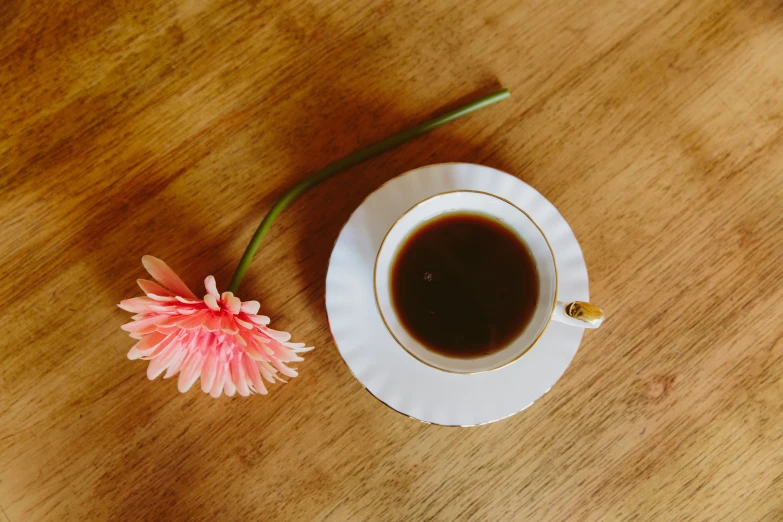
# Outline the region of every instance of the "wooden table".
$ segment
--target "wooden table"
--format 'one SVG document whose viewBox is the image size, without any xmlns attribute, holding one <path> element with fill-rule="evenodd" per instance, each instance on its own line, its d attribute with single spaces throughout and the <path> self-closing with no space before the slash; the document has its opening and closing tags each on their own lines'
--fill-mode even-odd
<svg viewBox="0 0 783 522">
<path fill-rule="evenodd" d="M 783 33 L 783 8 L 778 0 L 556 1 L 147 1 L 65 0 L 59 3 L 4 0 L 0 3 L 0 278 L 0 506 L 6 520 L 306 520 L 783 521 Z M 553 390 L 522 414 L 471 430 L 430 426 L 409 419 L 381 405 L 351 376 L 329 335 L 323 301 L 327 260 L 340 227 L 363 198 L 386 180 L 418 165 L 451 161 L 478 162 L 513 173 L 538 189 L 562 211 L 582 245 L 591 278 L 591 296 L 610 317 L 599 331 L 588 332 L 575 360 Z M 129 318 L 115 303 L 139 293 L 134 280 L 145 275 L 139 260 L 145 252 L 165 259 L 198 292 L 210 272 L 223 289 L 257 222 L 285 188 L 326 163 L 455 104 L 503 85 L 513 97 L 340 175 L 307 194 L 278 220 L 243 284 L 242 298 L 260 300 L 275 325 L 318 347 L 299 366 L 301 376 L 263 396 L 211 399 L 195 388 L 180 395 L 173 380 L 147 381 L 144 362 L 125 359 L 132 342 L 118 327 Z"/>
</svg>

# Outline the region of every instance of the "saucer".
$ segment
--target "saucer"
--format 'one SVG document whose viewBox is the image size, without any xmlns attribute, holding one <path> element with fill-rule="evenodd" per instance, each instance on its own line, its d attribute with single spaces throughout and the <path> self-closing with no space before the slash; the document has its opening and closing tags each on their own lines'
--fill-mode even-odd
<svg viewBox="0 0 783 522">
<path fill-rule="evenodd" d="M 342 229 L 331 254 L 326 281 L 326 307 L 331 332 L 340 353 L 352 373 L 369 392 L 386 405 L 402 414 L 427 423 L 452 426 L 473 426 L 497 421 L 524 410 L 550 389 L 564 372 L 578 349 L 584 329 L 552 321 L 536 344 L 513 364 L 485 373 L 465 374 L 449 373 L 421 363 L 398 344 L 384 325 L 375 301 L 373 274 L 376 257 L 386 233 L 405 212 L 420 201 L 440 193 L 461 190 L 473 190 L 500 196 L 525 211 L 543 231 L 554 253 L 558 279 L 557 299 L 563 301 L 589 301 L 587 271 L 580 247 L 568 224 L 551 203 L 533 188 L 511 175 L 482 165 L 451 163 L 421 167 L 394 178 L 369 195 L 353 213 Z"/>
</svg>

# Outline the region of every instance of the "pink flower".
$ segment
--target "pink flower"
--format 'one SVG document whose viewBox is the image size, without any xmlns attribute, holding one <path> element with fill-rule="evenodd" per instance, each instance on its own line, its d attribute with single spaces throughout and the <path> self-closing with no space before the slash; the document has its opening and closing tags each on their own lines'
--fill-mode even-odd
<svg viewBox="0 0 783 522">
<path fill-rule="evenodd" d="M 285 364 L 304 360 L 297 353 L 312 350 L 301 343 L 289 343 L 290 334 L 268 328 L 269 318 L 258 314 L 260 304 L 256 301 L 241 301 L 230 292 L 218 293 L 214 277 L 210 275 L 205 280 L 206 296 L 199 300 L 167 264 L 153 256 L 144 256 L 141 263 L 157 282 L 139 278 L 138 283 L 147 296 L 123 300 L 118 307 L 135 314 L 131 322 L 121 326 L 138 343 L 129 350 L 128 358 L 151 360 L 146 373 L 151 381 L 166 371 L 164 379 L 179 374 L 178 385 L 179 391 L 185 393 L 200 377 L 202 390 L 216 398 L 224 393 L 230 397 L 236 392 L 244 396 L 254 393 L 267 394 L 262 378 L 273 384 L 277 380 L 285 382 L 277 373 L 294 378 L 298 373 Z"/>
</svg>

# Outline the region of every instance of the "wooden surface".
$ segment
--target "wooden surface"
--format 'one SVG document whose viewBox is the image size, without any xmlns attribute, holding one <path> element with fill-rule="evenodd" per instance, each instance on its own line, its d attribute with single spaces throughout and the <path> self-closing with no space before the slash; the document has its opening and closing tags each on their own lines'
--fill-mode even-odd
<svg viewBox="0 0 783 522">
<path fill-rule="evenodd" d="M 1 0 L 0 9 L 0 506 L 7 520 L 306 520 L 783 521 L 783 8 L 778 0 L 544 1 L 211 1 Z M 430 426 L 403 417 L 374 400 L 349 373 L 328 333 L 323 297 L 328 255 L 340 228 L 360 201 L 383 182 L 410 168 L 446 160 L 482 163 L 513 173 L 543 192 L 570 222 L 586 256 L 593 298 L 610 317 L 600 331 L 588 332 L 573 363 L 552 391 L 523 413 L 492 425 L 467 430 Z M 299 367 L 301 376 L 261 397 L 212 400 L 195 388 L 181 396 L 173 380 L 148 382 L 144 362 L 125 359 L 132 342 L 118 327 L 129 318 L 115 303 L 139 293 L 135 285 L 145 252 L 163 258 L 200 292 L 204 276 L 213 273 L 223 289 L 258 220 L 287 186 L 332 160 L 460 101 L 502 86 L 512 89 L 512 98 L 331 179 L 301 199 L 278 220 L 243 284 L 241 297 L 260 300 L 276 326 L 317 347 Z"/>
</svg>

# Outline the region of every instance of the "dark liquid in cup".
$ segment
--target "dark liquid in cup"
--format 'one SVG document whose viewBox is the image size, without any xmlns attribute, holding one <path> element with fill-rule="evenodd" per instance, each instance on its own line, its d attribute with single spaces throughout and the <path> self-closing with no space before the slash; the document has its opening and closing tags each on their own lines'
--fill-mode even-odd
<svg viewBox="0 0 783 522">
<path fill-rule="evenodd" d="M 391 274 L 392 303 L 404 327 L 418 341 L 435 352 L 452 357 L 473 358 L 492 354 L 510 344 L 530 323 L 539 298 L 539 278 L 533 257 L 524 242 L 511 230 L 494 218 L 477 213 L 452 213 L 433 219 L 416 230 L 403 242 L 392 263 Z"/>
</svg>

